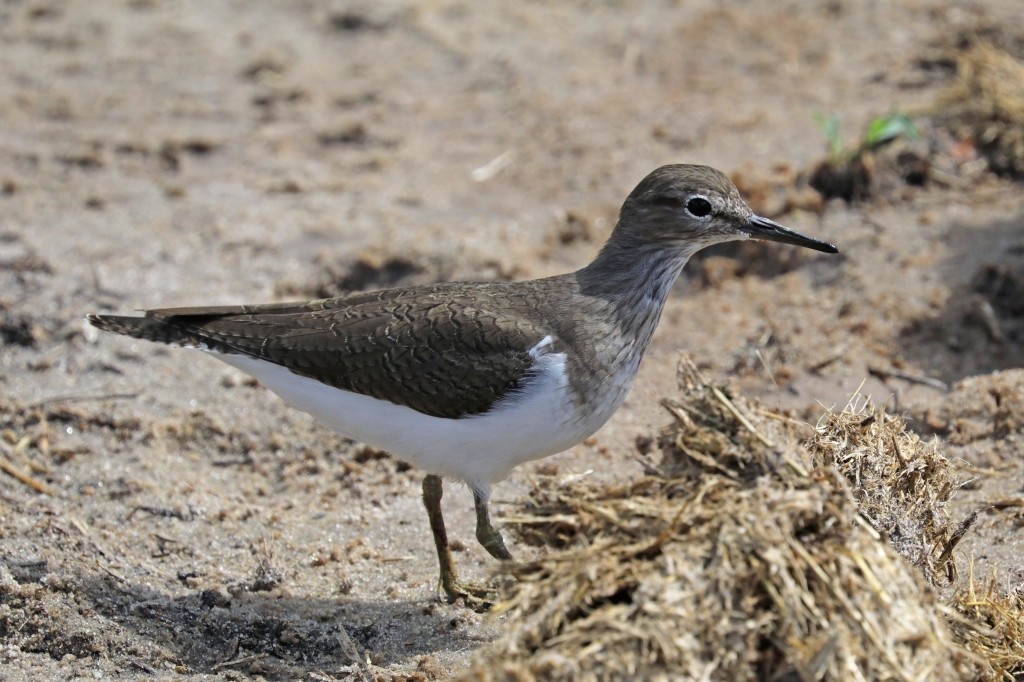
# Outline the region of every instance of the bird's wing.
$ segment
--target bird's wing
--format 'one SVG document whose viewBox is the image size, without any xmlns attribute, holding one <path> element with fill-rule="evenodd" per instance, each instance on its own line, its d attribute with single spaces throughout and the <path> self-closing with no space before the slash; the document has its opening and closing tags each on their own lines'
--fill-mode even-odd
<svg viewBox="0 0 1024 682">
<path fill-rule="evenodd" d="M 546 335 L 531 322 L 481 307 L 479 298 L 439 295 L 427 290 L 416 295 L 400 296 L 384 291 L 338 299 L 254 306 L 179 308 L 146 311 L 146 317 L 90 316 L 90 322 L 103 329 L 150 340 L 260 358 L 335 387 L 403 405 L 432 416 L 454 418 L 483 413 L 519 387 L 528 376 L 536 356 L 530 352 Z"/>
</svg>

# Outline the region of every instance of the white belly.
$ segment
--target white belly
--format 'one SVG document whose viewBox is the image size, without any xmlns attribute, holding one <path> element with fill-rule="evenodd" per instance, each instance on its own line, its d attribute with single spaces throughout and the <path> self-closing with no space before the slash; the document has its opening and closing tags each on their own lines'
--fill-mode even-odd
<svg viewBox="0 0 1024 682">
<path fill-rule="evenodd" d="M 458 419 L 434 417 L 394 403 L 339 389 L 293 373 L 284 367 L 248 356 L 215 354 L 217 358 L 252 375 L 294 407 L 309 413 L 318 421 L 340 434 L 386 451 L 427 472 L 461 479 L 478 491 L 489 491 L 491 484 L 506 477 L 513 468 L 525 462 L 558 453 L 580 442 L 603 425 L 624 399 L 631 381 L 602 393 L 600 404 L 581 411 L 575 408 L 566 375 L 564 355 L 551 353 L 538 355 L 534 367 L 535 373 L 518 394 L 499 403 L 490 412 Z"/>
</svg>

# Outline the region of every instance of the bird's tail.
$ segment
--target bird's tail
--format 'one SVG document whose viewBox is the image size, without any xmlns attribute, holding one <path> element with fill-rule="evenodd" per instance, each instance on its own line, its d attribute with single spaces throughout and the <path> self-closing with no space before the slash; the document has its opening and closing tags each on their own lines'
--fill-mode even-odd
<svg viewBox="0 0 1024 682">
<path fill-rule="evenodd" d="M 85 319 L 93 326 L 102 330 L 144 340 L 185 347 L 202 348 L 207 346 L 207 341 L 190 330 L 150 315 L 143 316 L 129 316 L 98 314 L 88 314 Z"/>
</svg>

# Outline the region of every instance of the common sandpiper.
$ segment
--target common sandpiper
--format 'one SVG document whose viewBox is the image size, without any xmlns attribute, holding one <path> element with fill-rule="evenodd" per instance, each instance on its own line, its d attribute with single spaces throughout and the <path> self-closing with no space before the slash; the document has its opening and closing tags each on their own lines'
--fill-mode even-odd
<svg viewBox="0 0 1024 682">
<path fill-rule="evenodd" d="M 578 271 L 536 280 L 512 282 L 451 282 L 367 292 L 337 298 L 276 304 L 153 309 L 141 316 L 89 315 L 87 321 L 101 329 L 142 339 L 202 350 L 252 375 L 275 393 L 337 433 L 386 451 L 427 472 L 421 487 L 440 565 L 440 587 L 450 599 L 487 600 L 488 590 L 458 581 L 441 512 L 442 478 L 464 481 L 474 493 L 477 541 L 496 559 L 512 558 L 488 514 L 492 487 L 518 465 L 564 451 L 596 432 L 625 401 L 674 283 L 690 256 L 708 245 L 747 238 L 775 241 L 835 254 L 838 248 L 754 214 L 725 173 L 703 165 L 666 165 L 648 174 L 626 198 L 614 230 L 593 262 Z"/>
</svg>

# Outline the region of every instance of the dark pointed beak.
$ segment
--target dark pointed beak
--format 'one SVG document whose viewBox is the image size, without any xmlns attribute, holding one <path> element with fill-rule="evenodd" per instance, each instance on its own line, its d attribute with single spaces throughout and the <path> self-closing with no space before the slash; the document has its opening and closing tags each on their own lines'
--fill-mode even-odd
<svg viewBox="0 0 1024 682">
<path fill-rule="evenodd" d="M 838 253 L 838 248 L 832 244 L 818 240 L 783 226 L 771 220 L 755 215 L 740 229 L 754 239 L 773 241 L 805 247 L 827 253 Z"/>
</svg>

